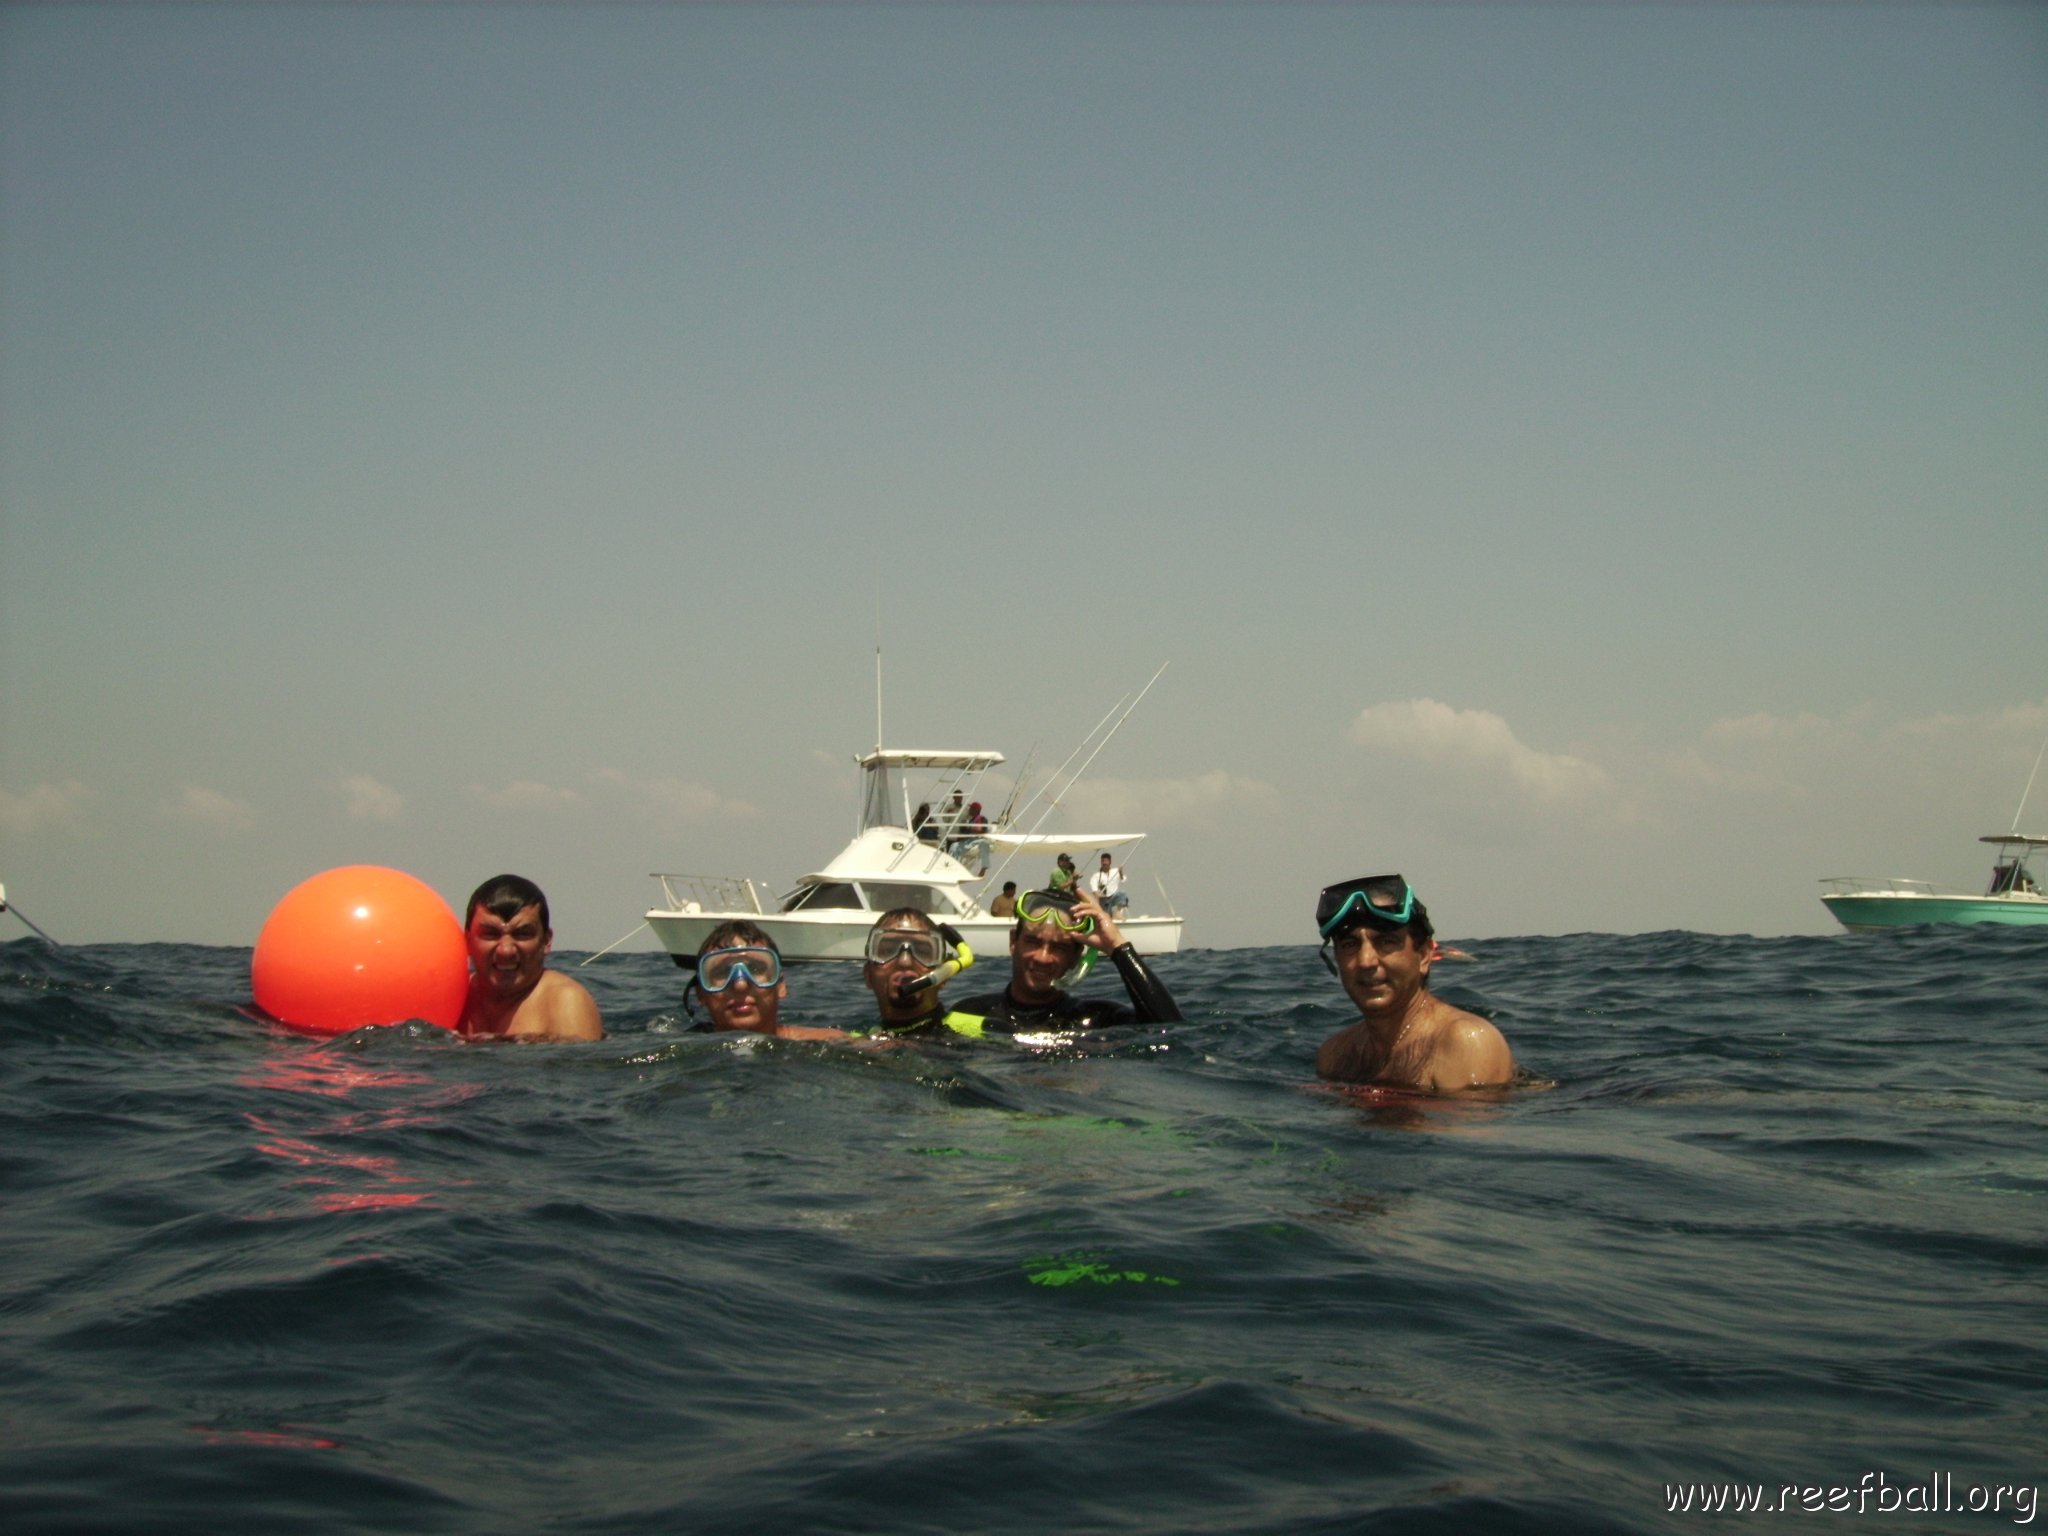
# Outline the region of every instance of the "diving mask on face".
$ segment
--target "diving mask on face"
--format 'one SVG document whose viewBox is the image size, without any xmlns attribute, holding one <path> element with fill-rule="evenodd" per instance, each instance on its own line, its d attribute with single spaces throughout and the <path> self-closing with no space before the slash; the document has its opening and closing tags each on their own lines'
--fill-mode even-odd
<svg viewBox="0 0 2048 1536">
<path fill-rule="evenodd" d="M 1319 896 L 1315 914 L 1320 938 L 1329 939 L 1340 929 L 1360 920 L 1368 920 L 1389 926 L 1399 926 L 1410 921 L 1414 912 L 1415 894 L 1402 875 L 1387 875 L 1362 877 L 1325 887 Z"/>
<path fill-rule="evenodd" d="M 780 982 L 782 974 L 781 959 L 775 950 L 762 946 L 744 946 L 710 951 L 699 957 L 697 963 L 697 979 L 700 990 L 708 994 L 723 992 L 742 977 L 758 989 L 772 988 Z"/>
<path fill-rule="evenodd" d="M 923 929 L 888 928 L 873 930 L 868 937 L 865 954 L 870 964 L 885 965 L 904 955 L 928 969 L 937 967 L 948 957 L 949 947 L 941 934 Z"/>
</svg>

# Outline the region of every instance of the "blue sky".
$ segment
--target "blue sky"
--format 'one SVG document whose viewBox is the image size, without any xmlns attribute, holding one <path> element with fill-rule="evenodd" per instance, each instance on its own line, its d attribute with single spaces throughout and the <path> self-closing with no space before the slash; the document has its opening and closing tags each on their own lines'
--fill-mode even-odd
<svg viewBox="0 0 2048 1536">
<path fill-rule="evenodd" d="M 1620 930 L 1828 932 L 1816 879 L 1855 872 L 1981 883 L 1980 834 L 2006 828 L 2048 725 L 2048 9 L 2035 6 L 63 6 L 0 7 L 0 880 L 59 939 L 248 943 L 285 889 L 332 864 L 396 864 L 456 900 L 505 867 L 549 888 L 563 946 L 598 948 L 633 928 L 661 869 L 789 879 L 829 858 L 851 829 L 854 754 L 872 744 L 878 607 L 891 743 L 1060 756 L 1162 661 L 1169 671 L 1067 804 L 1073 821 L 1150 830 L 1133 882 L 1153 906 L 1162 883 L 1200 946 L 1301 942 L 1321 883 L 1400 868 L 1454 935 Z"/>
</svg>

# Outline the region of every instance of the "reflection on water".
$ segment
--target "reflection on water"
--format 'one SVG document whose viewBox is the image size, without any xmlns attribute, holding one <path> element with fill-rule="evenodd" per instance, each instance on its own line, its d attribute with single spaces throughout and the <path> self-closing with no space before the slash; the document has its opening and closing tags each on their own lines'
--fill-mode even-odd
<svg viewBox="0 0 2048 1536">
<path fill-rule="evenodd" d="M 434 1127 L 444 1122 L 446 1113 L 480 1091 L 473 1082 L 434 1089 L 435 1079 L 423 1073 L 366 1061 L 344 1050 L 307 1047 L 302 1041 L 280 1041 L 260 1065 L 237 1080 L 240 1086 L 285 1096 L 274 1111 L 244 1111 L 243 1119 L 257 1135 L 256 1149 L 302 1170 L 286 1187 L 306 1191 L 311 1209 L 328 1214 L 427 1206 L 453 1180 L 436 1183 L 406 1171 L 397 1152 L 364 1149 L 357 1138 L 392 1138 L 391 1133 Z M 299 1210 L 282 1208 L 258 1213 L 249 1219 L 268 1220 L 304 1214 Z M 404 1094 L 399 1102 L 379 1103 L 380 1095 Z"/>
</svg>

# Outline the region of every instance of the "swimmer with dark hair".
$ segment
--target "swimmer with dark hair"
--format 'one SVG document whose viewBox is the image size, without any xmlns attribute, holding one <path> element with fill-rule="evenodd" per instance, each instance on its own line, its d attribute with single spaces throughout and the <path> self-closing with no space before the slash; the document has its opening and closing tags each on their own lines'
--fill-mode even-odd
<svg viewBox="0 0 2048 1536">
<path fill-rule="evenodd" d="M 876 1000 L 879 1016 L 874 1036 L 950 1033 L 979 1038 L 985 1021 L 972 1013 L 950 1011 L 940 999 L 940 986 L 974 962 L 971 951 L 958 934 L 937 924 L 927 913 L 911 908 L 900 908 L 883 914 L 869 931 L 863 977 Z"/>
<path fill-rule="evenodd" d="M 1009 942 L 1012 976 L 1004 990 L 967 999 L 961 1008 L 986 1017 L 989 1031 L 1012 1034 L 1022 1031 L 1066 1030 L 1181 1020 L 1182 1015 L 1172 996 L 1143 961 L 1099 899 L 1086 890 L 1026 892 L 1019 898 Z M 1090 950 L 1108 956 L 1125 988 L 1129 1005 L 1107 997 L 1076 997 L 1059 986 Z"/>
<path fill-rule="evenodd" d="M 1438 956 L 1427 910 L 1401 875 L 1363 877 L 1328 887 L 1320 895 L 1315 919 L 1325 947 L 1321 955 L 1361 1014 L 1360 1020 L 1324 1040 L 1316 1058 L 1317 1075 L 1334 1081 L 1438 1092 L 1504 1085 L 1515 1078 L 1514 1056 L 1500 1031 L 1487 1020 L 1438 1000 L 1428 990 L 1428 973 Z"/>
<path fill-rule="evenodd" d="M 605 1034 L 596 1002 L 580 983 L 544 965 L 553 943 L 546 897 L 536 883 L 508 873 L 484 882 L 471 896 L 465 916 L 464 933 L 471 969 L 469 988 L 459 1029 L 466 1036 L 529 1041 L 594 1041 Z"/>
</svg>

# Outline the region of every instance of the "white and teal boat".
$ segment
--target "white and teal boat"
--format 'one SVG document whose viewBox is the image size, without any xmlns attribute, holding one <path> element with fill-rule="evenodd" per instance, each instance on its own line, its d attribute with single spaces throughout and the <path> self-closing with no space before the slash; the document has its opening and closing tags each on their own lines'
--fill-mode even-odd
<svg viewBox="0 0 2048 1536">
<path fill-rule="evenodd" d="M 2027 864 L 2034 850 L 2048 846 L 2048 837 L 2020 834 L 2017 829 L 2048 743 L 2044 740 L 2008 833 L 1987 835 L 1978 839 L 1997 848 L 1989 883 L 1983 895 L 1942 889 L 1921 880 L 1832 877 L 1823 880 L 1823 902 L 1847 930 L 1868 931 L 1924 924 L 2048 925 L 2048 901 Z"/>
<path fill-rule="evenodd" d="M 2048 896 L 2042 893 L 2027 864 L 2033 850 L 2048 846 L 2048 837 L 2010 833 L 1986 836 L 1979 840 L 1998 847 L 1989 885 L 1982 895 L 1942 889 L 1927 882 L 1905 879 L 1869 879 L 1861 877 L 1832 877 L 1821 882 L 1826 889 L 1821 900 L 1849 931 L 1867 931 L 1922 924 L 1973 924 L 2048 925 Z"/>
</svg>

